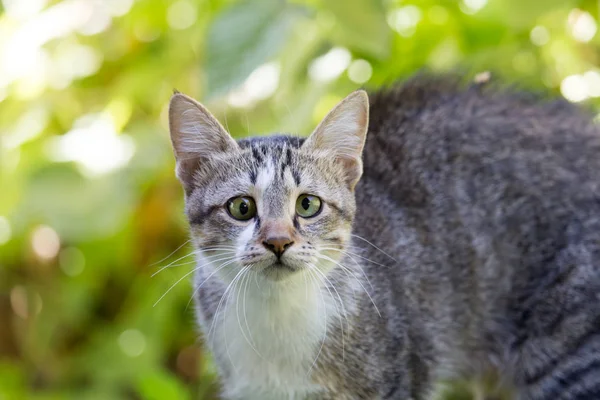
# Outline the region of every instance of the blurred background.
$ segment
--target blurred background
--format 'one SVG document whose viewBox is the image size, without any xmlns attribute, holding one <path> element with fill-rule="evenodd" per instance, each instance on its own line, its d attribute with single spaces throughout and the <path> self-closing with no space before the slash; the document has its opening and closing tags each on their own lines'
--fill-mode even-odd
<svg viewBox="0 0 600 400">
<path fill-rule="evenodd" d="M 188 273 L 191 269 L 181 190 L 175 178 L 166 117 L 167 103 L 174 88 L 200 99 L 236 137 L 275 131 L 307 134 L 338 100 L 359 87 L 376 88 L 403 78 L 423 68 L 441 72 L 459 67 L 474 74 L 491 69 L 523 87 L 553 92 L 572 101 L 600 105 L 600 36 L 597 32 L 599 2 L 568 0 L 463 0 L 459 1 L 407 0 L 240 0 L 1 0 L 0 5 L 0 399 L 216 399 L 215 370 L 195 330 Z"/>
</svg>

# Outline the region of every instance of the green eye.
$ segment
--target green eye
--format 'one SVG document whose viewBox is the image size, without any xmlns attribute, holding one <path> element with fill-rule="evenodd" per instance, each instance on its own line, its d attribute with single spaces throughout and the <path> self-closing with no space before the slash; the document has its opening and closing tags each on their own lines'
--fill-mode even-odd
<svg viewBox="0 0 600 400">
<path fill-rule="evenodd" d="M 320 198 L 316 196 L 305 194 L 298 196 L 296 204 L 296 213 L 302 217 L 307 218 L 312 217 L 316 215 L 320 212 L 322 203 Z"/>
<path fill-rule="evenodd" d="M 244 221 L 253 218 L 256 214 L 256 208 L 255 203 L 253 199 L 248 197 L 236 197 L 228 200 L 227 205 L 227 209 L 230 215 L 235 219 Z"/>
</svg>

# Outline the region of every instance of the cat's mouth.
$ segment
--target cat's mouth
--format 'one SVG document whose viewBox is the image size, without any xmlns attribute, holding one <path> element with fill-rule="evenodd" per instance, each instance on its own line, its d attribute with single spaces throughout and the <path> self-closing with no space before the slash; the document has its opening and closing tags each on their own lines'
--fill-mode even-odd
<svg viewBox="0 0 600 400">
<path fill-rule="evenodd" d="M 263 269 L 262 271 L 268 278 L 276 281 L 280 281 L 285 279 L 290 276 L 299 271 L 299 268 L 290 265 L 278 260 L 272 264 Z"/>
</svg>

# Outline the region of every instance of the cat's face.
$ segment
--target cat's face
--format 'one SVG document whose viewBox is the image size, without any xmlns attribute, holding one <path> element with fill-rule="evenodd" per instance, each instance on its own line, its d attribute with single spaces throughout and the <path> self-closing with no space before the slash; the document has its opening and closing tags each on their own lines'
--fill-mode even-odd
<svg viewBox="0 0 600 400">
<path fill-rule="evenodd" d="M 230 281 L 245 271 L 254 271 L 260 277 L 270 281 L 282 281 L 299 277 L 304 273 L 325 273 L 336 265 L 349 240 L 355 207 L 353 190 L 362 172 L 361 153 L 366 133 L 368 117 L 368 105 L 365 92 L 355 92 L 333 110 L 307 140 L 279 136 L 250 139 L 235 142 L 223 128 L 200 104 L 182 94 L 175 94 L 171 102 L 170 115 L 171 133 L 177 161 L 177 174 L 186 191 L 186 212 L 189 218 L 193 242 L 201 254 L 200 261 L 212 264 L 221 278 Z"/>
</svg>

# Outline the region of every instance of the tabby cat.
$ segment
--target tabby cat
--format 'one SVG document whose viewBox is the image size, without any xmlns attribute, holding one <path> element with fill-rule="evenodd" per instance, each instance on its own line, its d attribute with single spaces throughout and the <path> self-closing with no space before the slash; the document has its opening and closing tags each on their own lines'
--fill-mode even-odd
<svg viewBox="0 0 600 400">
<path fill-rule="evenodd" d="M 500 88 L 491 83 L 463 83 L 454 77 L 420 75 L 398 86 L 369 96 L 363 90 L 350 94 L 329 113 L 308 138 L 282 135 L 235 140 L 201 104 L 176 92 L 170 102 L 170 131 L 177 162 L 176 173 L 185 191 L 186 209 L 197 259 L 194 286 L 198 322 L 218 367 L 224 399 L 276 400 L 293 399 L 433 399 L 441 382 L 495 379 L 488 389 L 493 395 L 509 389 L 512 398 L 522 400 L 571 400 L 600 399 L 600 134 L 589 112 L 563 101 Z"/>
</svg>

